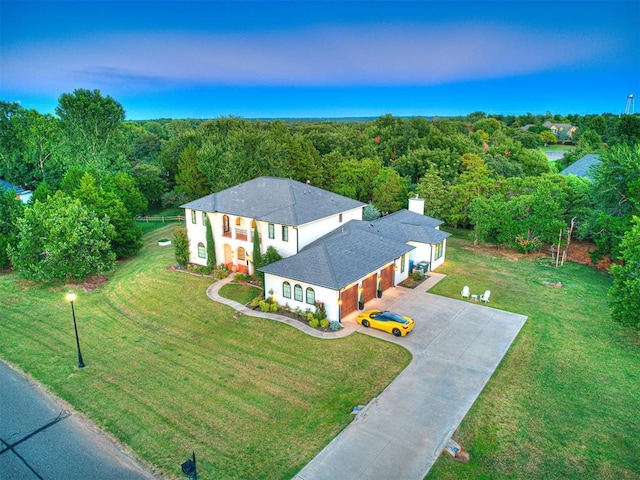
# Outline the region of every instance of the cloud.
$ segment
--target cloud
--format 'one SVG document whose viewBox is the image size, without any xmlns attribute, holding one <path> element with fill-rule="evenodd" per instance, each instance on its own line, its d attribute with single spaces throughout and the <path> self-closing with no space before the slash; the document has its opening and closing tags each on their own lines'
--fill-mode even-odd
<svg viewBox="0 0 640 480">
<path fill-rule="evenodd" d="M 460 23 L 447 25 L 413 24 L 388 24 L 365 27 L 329 27 L 255 33 L 209 34 L 175 33 L 129 33 L 81 38 L 55 44 L 28 44 L 2 53 L 2 89 L 59 92 L 81 87 L 109 89 L 113 91 L 135 91 L 204 85 L 274 86 L 371 86 L 430 85 L 516 76 L 543 72 L 560 67 L 588 63 L 609 54 L 616 47 L 594 35 L 588 38 L 550 32 L 533 32 L 503 25 Z"/>
</svg>

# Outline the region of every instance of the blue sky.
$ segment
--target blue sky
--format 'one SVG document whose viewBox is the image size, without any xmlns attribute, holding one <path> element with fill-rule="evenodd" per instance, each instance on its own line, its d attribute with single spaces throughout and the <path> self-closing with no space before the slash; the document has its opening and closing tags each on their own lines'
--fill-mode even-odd
<svg viewBox="0 0 640 480">
<path fill-rule="evenodd" d="M 53 114 L 59 95 L 80 88 L 98 89 L 123 104 L 129 119 L 170 118 L 214 118 L 230 115 L 252 118 L 377 116 L 389 113 L 399 116 L 464 115 L 474 111 L 509 114 L 538 113 L 622 113 L 628 93 L 640 94 L 640 1 L 479 1 L 301 1 L 96 1 L 0 1 L 0 100 L 20 102 L 23 107 Z"/>
</svg>

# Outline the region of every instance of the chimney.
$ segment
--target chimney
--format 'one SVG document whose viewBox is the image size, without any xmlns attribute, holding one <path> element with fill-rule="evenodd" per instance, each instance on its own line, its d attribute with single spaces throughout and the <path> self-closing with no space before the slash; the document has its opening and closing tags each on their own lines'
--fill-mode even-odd
<svg viewBox="0 0 640 480">
<path fill-rule="evenodd" d="M 424 215 L 424 199 L 418 197 L 417 193 L 414 198 L 410 198 L 409 201 L 408 210 L 412 212 L 417 213 L 421 215 Z"/>
</svg>

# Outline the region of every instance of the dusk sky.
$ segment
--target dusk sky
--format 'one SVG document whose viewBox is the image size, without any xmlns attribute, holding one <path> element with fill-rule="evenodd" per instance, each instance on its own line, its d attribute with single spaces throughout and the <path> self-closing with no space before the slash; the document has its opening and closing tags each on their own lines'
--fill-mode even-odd
<svg viewBox="0 0 640 480">
<path fill-rule="evenodd" d="M 375 117 L 389 113 L 396 116 L 464 115 L 476 111 L 507 114 L 542 113 L 622 113 L 629 93 L 640 94 L 640 1 L 402 1 L 150 1 L 0 1 L 0 100 L 16 102 L 44 113 L 53 113 L 59 96 L 79 88 L 97 89 L 124 105 L 128 119 L 175 118 L 214 118 L 231 115 L 252 118 L 317 117 Z"/>
</svg>

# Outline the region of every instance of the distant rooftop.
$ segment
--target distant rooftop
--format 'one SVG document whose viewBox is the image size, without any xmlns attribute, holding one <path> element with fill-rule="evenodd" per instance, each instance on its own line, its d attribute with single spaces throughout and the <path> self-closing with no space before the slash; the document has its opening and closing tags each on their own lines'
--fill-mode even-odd
<svg viewBox="0 0 640 480">
<path fill-rule="evenodd" d="M 569 175 L 573 175 L 584 178 L 592 179 L 590 171 L 593 167 L 601 162 L 599 154 L 587 154 L 560 172 L 560 174 L 568 176 Z"/>
</svg>

